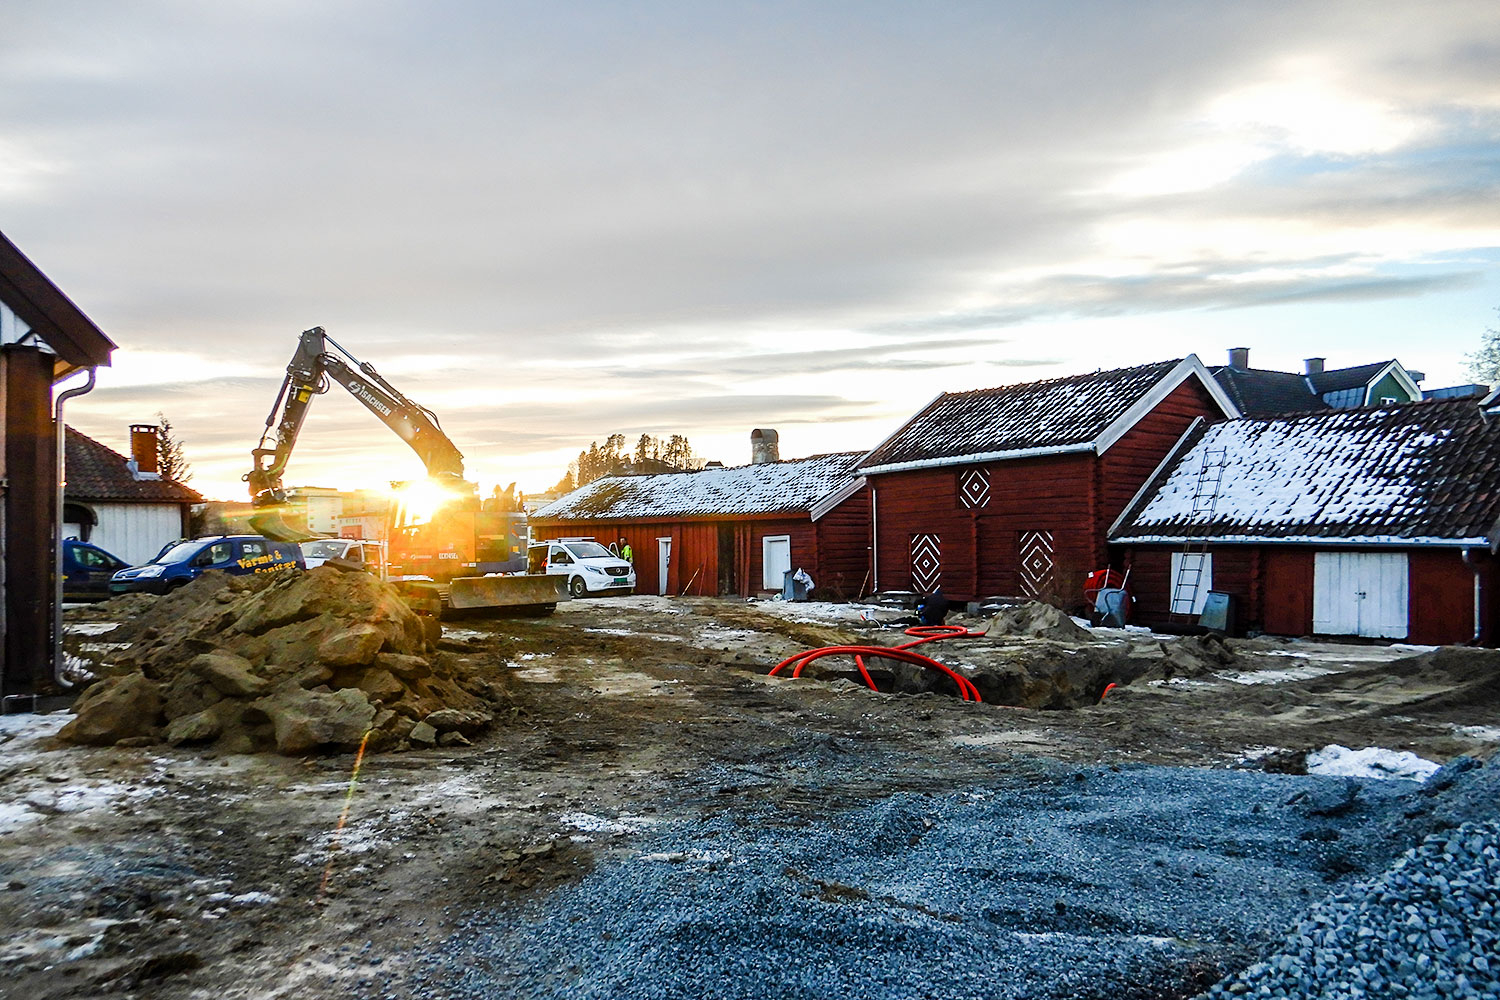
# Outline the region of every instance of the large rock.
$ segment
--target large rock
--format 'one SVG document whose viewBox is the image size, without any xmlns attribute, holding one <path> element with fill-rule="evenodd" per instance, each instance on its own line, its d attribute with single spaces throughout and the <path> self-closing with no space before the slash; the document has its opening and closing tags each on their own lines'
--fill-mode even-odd
<svg viewBox="0 0 1500 1000">
<path fill-rule="evenodd" d="M 459 732 L 467 736 L 471 736 L 486 730 L 493 723 L 493 714 L 477 709 L 464 710 L 451 708 L 436 711 L 429 714 L 424 721 L 439 733 Z"/>
<path fill-rule="evenodd" d="M 370 699 L 388 703 L 399 699 L 405 694 L 406 690 L 401 681 L 388 671 L 380 668 L 372 668 L 363 672 L 356 686 L 367 694 Z"/>
<path fill-rule="evenodd" d="M 381 653 L 375 657 L 375 665 L 405 680 L 414 680 L 430 676 L 432 672 L 429 662 L 423 657 L 393 653 Z"/>
<path fill-rule="evenodd" d="M 370 663 L 379 652 L 385 640 L 385 634 L 373 624 L 361 623 L 335 633 L 323 641 L 318 648 L 318 661 L 331 666 L 360 666 Z"/>
<path fill-rule="evenodd" d="M 166 742 L 174 746 L 190 743 L 202 743 L 217 739 L 223 728 L 218 713 L 211 708 L 175 719 L 168 724 L 164 736 Z"/>
<path fill-rule="evenodd" d="M 207 681 L 216 690 L 227 697 L 254 698 L 265 694 L 268 686 L 265 680 L 255 675 L 250 661 L 232 653 L 220 651 L 198 655 L 189 664 L 190 671 Z"/>
<path fill-rule="evenodd" d="M 59 731 L 59 738 L 74 743 L 99 746 L 115 745 L 119 740 L 155 736 L 162 709 L 162 699 L 158 686 L 142 674 L 133 672 L 104 681 L 85 692 L 75 704 L 76 717 Z"/>
<path fill-rule="evenodd" d="M 354 687 L 326 693 L 305 690 L 294 684 L 288 684 L 254 704 L 271 720 L 277 750 L 284 754 L 295 755 L 318 749 L 356 749 L 372 726 L 377 711 L 364 692 Z"/>
</svg>

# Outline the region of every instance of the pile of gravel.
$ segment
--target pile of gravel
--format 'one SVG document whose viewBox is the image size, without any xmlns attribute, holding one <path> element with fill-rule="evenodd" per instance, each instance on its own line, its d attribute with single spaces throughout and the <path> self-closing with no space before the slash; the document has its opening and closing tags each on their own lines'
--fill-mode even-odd
<svg viewBox="0 0 1500 1000">
<path fill-rule="evenodd" d="M 1338 1000 L 1366 997 L 1485 998 L 1500 996 L 1500 822 L 1470 823 L 1429 837 L 1405 854 L 1387 874 L 1335 895 L 1313 909 L 1284 939 L 1279 951 L 1211 989 L 1201 997 L 1323 997 Z"/>
</svg>

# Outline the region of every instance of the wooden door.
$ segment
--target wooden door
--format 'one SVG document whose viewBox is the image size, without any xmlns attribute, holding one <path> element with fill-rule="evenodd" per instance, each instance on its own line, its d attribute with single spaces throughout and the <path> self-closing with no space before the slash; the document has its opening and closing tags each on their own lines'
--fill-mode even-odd
<svg viewBox="0 0 1500 1000">
<path fill-rule="evenodd" d="M 1354 635 L 1383 638 L 1405 638 L 1408 633 L 1408 562 L 1406 553 L 1319 552 L 1315 554 L 1313 598 L 1313 630 L 1317 633 L 1336 635 Z"/>
</svg>

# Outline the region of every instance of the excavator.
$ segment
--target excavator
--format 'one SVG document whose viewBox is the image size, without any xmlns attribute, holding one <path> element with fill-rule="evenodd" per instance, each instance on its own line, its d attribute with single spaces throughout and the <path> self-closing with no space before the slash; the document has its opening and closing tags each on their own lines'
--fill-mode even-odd
<svg viewBox="0 0 1500 1000">
<path fill-rule="evenodd" d="M 428 479 L 414 483 L 391 483 L 396 498 L 388 515 L 386 577 L 422 605 L 456 609 L 500 608 L 522 613 L 549 613 L 566 596 L 563 576 L 500 572 L 524 565 L 524 540 L 515 540 L 510 516 L 482 510 L 476 485 L 464 479 L 463 455 L 442 430 L 435 414 L 404 396 L 370 364 L 358 360 L 317 326 L 302 333 L 253 457 L 253 469 L 244 476 L 257 511 L 249 523 L 259 533 L 278 541 L 304 541 L 318 537 L 287 517 L 288 497 L 281 480 L 314 398 L 328 391 L 334 382 L 345 389 L 414 450 L 425 466 Z"/>
</svg>

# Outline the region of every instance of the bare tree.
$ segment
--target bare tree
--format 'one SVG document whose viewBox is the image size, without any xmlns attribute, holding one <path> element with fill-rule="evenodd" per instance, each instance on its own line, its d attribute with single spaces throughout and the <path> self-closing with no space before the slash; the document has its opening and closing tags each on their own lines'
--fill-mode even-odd
<svg viewBox="0 0 1500 1000">
<path fill-rule="evenodd" d="M 180 438 L 175 435 L 172 423 L 162 412 L 157 412 L 157 435 L 158 469 L 163 479 L 185 484 L 191 480 L 193 475 L 190 464 L 185 457 L 184 447 Z"/>
<path fill-rule="evenodd" d="M 1471 376 L 1477 380 L 1492 385 L 1500 382 L 1500 329 L 1487 328 L 1481 342 L 1480 348 L 1475 352 L 1466 356 L 1466 366 Z"/>
</svg>

